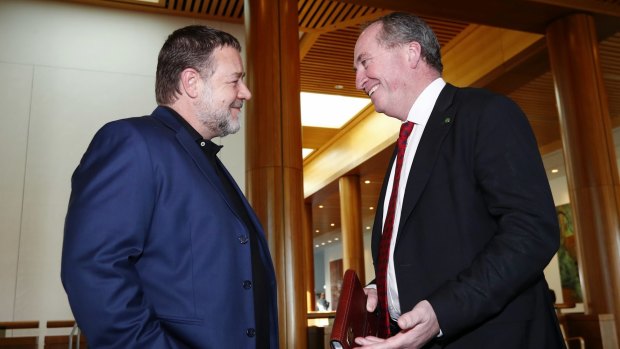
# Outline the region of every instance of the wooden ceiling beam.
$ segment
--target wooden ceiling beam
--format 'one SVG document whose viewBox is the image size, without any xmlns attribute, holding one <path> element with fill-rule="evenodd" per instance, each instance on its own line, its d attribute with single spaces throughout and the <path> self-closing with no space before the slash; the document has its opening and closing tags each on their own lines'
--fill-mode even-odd
<svg viewBox="0 0 620 349">
<path fill-rule="evenodd" d="M 302 148 L 317 149 L 319 148 L 335 135 L 338 133 L 339 129 L 330 128 L 318 127 L 302 126 Z"/>
<path fill-rule="evenodd" d="M 373 10 L 373 12 L 366 14 L 362 16 L 358 16 L 350 19 L 343 20 L 339 22 L 314 29 L 312 28 L 301 28 L 299 29 L 306 32 L 321 33 L 325 33 L 356 26 L 365 23 L 372 21 L 381 17 L 391 12 L 386 10 Z"/>
<path fill-rule="evenodd" d="M 304 59 L 306 55 L 319 38 L 320 37 L 320 33 L 314 32 L 308 32 L 304 33 L 300 40 L 299 46 L 300 48 L 300 62 Z"/>
<path fill-rule="evenodd" d="M 585 12 L 596 13 L 616 17 L 620 17 L 620 5 L 617 1 L 613 2 L 604 1 L 582 0 L 526 0 L 535 3 L 539 3 L 561 7 L 565 7 L 573 9 L 577 9 Z"/>
<path fill-rule="evenodd" d="M 600 38 L 605 38 L 620 30 L 619 14 L 617 9 L 618 5 L 607 6 L 596 1 L 574 0 L 503 0 L 499 1 L 477 0 L 464 1 L 460 0 L 412 1 L 392 0 L 338 0 L 346 3 L 367 6 L 388 10 L 409 12 L 420 16 L 446 19 L 535 33 L 544 34 L 548 24 L 555 20 L 578 11 L 591 12 L 595 18 Z"/>
</svg>

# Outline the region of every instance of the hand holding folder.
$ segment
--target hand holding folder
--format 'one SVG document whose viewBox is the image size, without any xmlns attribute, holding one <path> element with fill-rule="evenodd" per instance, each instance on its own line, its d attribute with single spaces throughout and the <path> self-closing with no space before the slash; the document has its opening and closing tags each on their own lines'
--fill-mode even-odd
<svg viewBox="0 0 620 349">
<path fill-rule="evenodd" d="M 371 313 L 366 310 L 367 297 L 357 275 L 353 270 L 350 269 L 345 272 L 341 291 L 331 336 L 330 344 L 332 349 L 348 349 L 356 347 L 354 341 L 355 337 L 376 336 L 378 328 L 378 317 L 376 312 Z"/>
</svg>

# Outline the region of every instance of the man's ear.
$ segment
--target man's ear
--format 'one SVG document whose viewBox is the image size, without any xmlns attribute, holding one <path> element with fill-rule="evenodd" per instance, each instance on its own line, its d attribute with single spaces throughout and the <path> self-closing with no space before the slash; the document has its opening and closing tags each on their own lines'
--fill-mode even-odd
<svg viewBox="0 0 620 349">
<path fill-rule="evenodd" d="M 185 68 L 181 73 L 181 87 L 182 93 L 187 95 L 191 98 L 197 98 L 199 89 L 198 85 L 201 83 L 201 77 L 198 71 L 192 68 Z"/>
<path fill-rule="evenodd" d="M 418 42 L 412 41 L 406 45 L 407 51 L 407 55 L 410 68 L 415 69 L 416 69 L 421 59 L 421 46 Z"/>
</svg>

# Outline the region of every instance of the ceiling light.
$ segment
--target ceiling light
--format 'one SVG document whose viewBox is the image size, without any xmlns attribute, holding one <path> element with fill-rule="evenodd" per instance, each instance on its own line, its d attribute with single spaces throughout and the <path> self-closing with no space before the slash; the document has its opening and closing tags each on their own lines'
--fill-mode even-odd
<svg viewBox="0 0 620 349">
<path fill-rule="evenodd" d="M 368 98 L 349 97 L 323 94 L 301 92 L 300 95 L 301 113 L 302 125 L 307 126 L 331 128 L 340 128 L 370 103 Z"/>
<path fill-rule="evenodd" d="M 369 210 L 374 210 L 374 207 L 370 206 L 372 207 L 369 207 Z"/>
<path fill-rule="evenodd" d="M 304 159 L 314 151 L 314 149 L 306 148 L 302 148 L 302 159 Z"/>
<path fill-rule="evenodd" d="M 318 233 L 321 231 L 318 229 L 316 229 L 315 232 Z"/>
<path fill-rule="evenodd" d="M 316 244 L 318 245 L 315 245 L 316 249 L 317 248 L 321 245 Z"/>
<path fill-rule="evenodd" d="M 338 84 L 333 86 L 335 87 L 333 88 L 340 90 L 341 90 L 345 87 L 342 85 Z"/>
<path fill-rule="evenodd" d="M 364 182 L 365 184 L 369 184 L 372 182 L 369 180 L 365 180 Z"/>
<path fill-rule="evenodd" d="M 370 230 L 371 228 L 372 227 L 368 226 L 367 225 L 366 230 Z"/>
<path fill-rule="evenodd" d="M 552 169 L 551 172 L 553 173 L 557 173 L 560 171 L 557 169 Z"/>
<path fill-rule="evenodd" d="M 330 226 L 334 227 L 335 225 L 335 223 L 331 223 Z"/>
<path fill-rule="evenodd" d="M 337 237 L 335 237 L 334 240 L 337 241 L 340 239 Z"/>
</svg>

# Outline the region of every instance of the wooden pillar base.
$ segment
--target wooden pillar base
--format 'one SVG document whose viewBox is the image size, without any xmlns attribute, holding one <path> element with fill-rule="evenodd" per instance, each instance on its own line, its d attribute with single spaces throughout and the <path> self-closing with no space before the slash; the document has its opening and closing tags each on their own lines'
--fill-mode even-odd
<svg viewBox="0 0 620 349">
<path fill-rule="evenodd" d="M 615 320 L 613 314 L 596 314 L 588 315 L 581 313 L 571 313 L 563 315 L 567 336 L 579 336 L 584 338 L 585 342 L 586 349 L 619 349 L 616 332 Z"/>
</svg>

